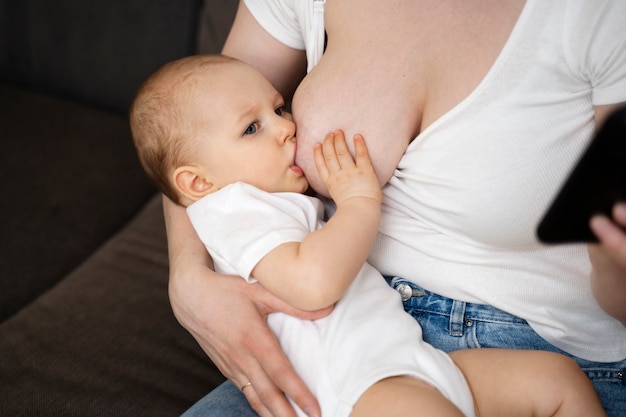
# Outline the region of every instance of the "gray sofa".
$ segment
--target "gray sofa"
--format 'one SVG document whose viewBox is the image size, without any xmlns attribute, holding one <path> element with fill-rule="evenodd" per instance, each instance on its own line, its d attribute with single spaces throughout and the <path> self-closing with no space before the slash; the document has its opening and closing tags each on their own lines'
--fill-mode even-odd
<svg viewBox="0 0 626 417">
<path fill-rule="evenodd" d="M 168 268 L 166 242 L 160 197 L 142 173 L 131 142 L 127 116 L 128 107 L 139 84 L 154 70 L 169 60 L 198 52 L 219 52 L 237 7 L 237 0 L 56 0 L 0 0 L 0 136 L 4 150 L 0 154 L 0 233 L 0 416 L 177 416 L 224 379 L 189 334 L 175 321 L 167 297 Z"/>
</svg>

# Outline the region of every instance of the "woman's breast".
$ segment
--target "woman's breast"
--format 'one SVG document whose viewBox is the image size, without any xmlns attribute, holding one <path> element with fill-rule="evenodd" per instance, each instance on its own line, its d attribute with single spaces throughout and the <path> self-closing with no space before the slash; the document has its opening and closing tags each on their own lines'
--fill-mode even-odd
<svg viewBox="0 0 626 417">
<path fill-rule="evenodd" d="M 390 178 L 404 150 L 419 131 L 421 115 L 421 104 L 423 92 L 420 88 L 420 75 L 417 70 L 407 71 L 406 57 L 394 56 L 387 59 L 372 51 L 362 51 L 358 48 L 344 48 L 341 43 L 334 44 L 330 40 L 328 48 L 318 64 L 305 78 L 297 89 L 292 102 L 293 114 L 297 127 L 298 149 L 298 162 L 316 190 L 323 192 L 325 188 L 319 182 L 312 158 L 313 144 L 321 141 L 327 133 L 339 129 L 343 129 L 351 147 L 353 135 L 358 133 L 364 136 L 376 171 L 382 184 Z"/>
<path fill-rule="evenodd" d="M 324 193 L 325 187 L 320 182 L 312 160 L 313 144 L 322 140 L 326 133 L 343 128 L 350 143 L 353 134 L 363 134 L 381 185 L 388 181 L 407 146 L 422 130 L 469 95 L 484 77 L 497 57 L 516 21 L 524 2 L 517 0 L 504 8 L 499 0 L 480 0 L 471 2 L 473 7 L 436 0 L 391 0 L 384 2 L 376 0 L 328 0 L 326 4 L 325 25 L 328 37 L 327 48 L 319 63 L 305 78 L 296 91 L 292 102 L 294 118 L 298 127 L 298 160 L 316 190 Z M 485 15 L 483 10 L 492 10 L 491 14 Z"/>
</svg>

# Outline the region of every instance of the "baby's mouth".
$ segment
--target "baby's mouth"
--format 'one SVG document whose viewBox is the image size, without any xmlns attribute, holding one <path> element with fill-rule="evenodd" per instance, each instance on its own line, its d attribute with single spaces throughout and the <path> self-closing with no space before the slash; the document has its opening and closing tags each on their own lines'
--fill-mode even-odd
<svg viewBox="0 0 626 417">
<path fill-rule="evenodd" d="M 302 174 L 303 174 L 303 172 L 302 168 L 297 165 L 296 160 L 297 150 L 297 146 L 298 145 L 294 146 L 294 152 L 291 166 L 290 167 L 291 170 L 297 173 Z"/>
</svg>

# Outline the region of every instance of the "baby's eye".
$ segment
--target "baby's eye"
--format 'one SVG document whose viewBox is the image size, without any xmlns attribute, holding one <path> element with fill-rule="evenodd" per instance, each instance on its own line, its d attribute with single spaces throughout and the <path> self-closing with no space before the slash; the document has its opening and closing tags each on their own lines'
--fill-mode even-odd
<svg viewBox="0 0 626 417">
<path fill-rule="evenodd" d="M 251 135 L 257 132 L 257 128 L 258 130 L 257 123 L 251 123 L 253 124 L 249 125 L 247 129 L 245 130 L 244 135 Z"/>
<path fill-rule="evenodd" d="M 284 111 L 284 107 L 282 106 L 277 108 L 276 107 L 275 113 L 280 116 L 283 115 Z"/>
</svg>

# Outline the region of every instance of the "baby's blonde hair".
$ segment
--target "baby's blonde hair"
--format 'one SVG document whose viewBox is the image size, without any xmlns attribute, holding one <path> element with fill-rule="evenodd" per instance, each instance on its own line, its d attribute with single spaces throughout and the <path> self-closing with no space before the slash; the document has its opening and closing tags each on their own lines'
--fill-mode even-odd
<svg viewBox="0 0 626 417">
<path fill-rule="evenodd" d="M 189 164 L 193 154 L 193 127 L 184 113 L 187 109 L 185 102 L 193 87 L 195 76 L 210 76 L 207 70 L 218 64 L 237 62 L 235 59 L 220 55 L 195 55 L 167 63 L 150 76 L 140 87 L 130 109 L 130 125 L 134 144 L 141 164 L 150 180 L 160 191 L 177 204 L 181 204 L 181 195 L 170 177 L 176 168 Z"/>
</svg>

